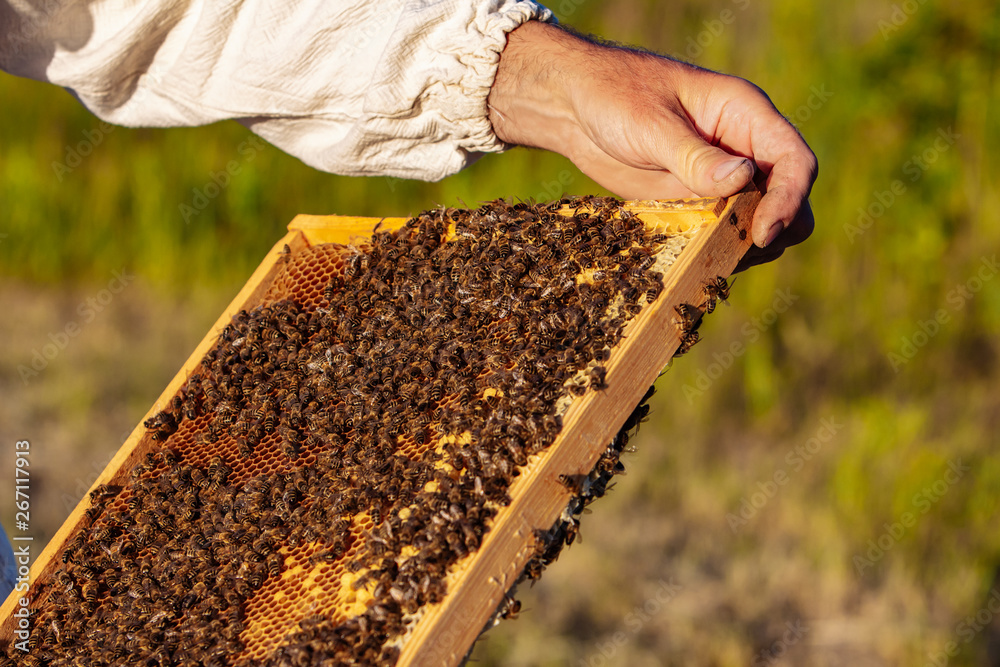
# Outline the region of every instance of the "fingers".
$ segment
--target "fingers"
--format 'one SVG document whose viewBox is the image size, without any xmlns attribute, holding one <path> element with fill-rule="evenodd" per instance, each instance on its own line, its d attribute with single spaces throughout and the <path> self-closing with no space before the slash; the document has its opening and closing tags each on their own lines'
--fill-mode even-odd
<svg viewBox="0 0 1000 667">
<path fill-rule="evenodd" d="M 815 158 L 812 159 L 812 168 L 802 162 L 809 162 L 798 156 L 790 156 L 776 162 L 767 179 L 766 193 L 758 206 L 754 216 L 751 232 L 754 243 L 761 248 L 771 245 L 797 218 L 800 224 L 796 232 L 800 235 L 807 230 L 798 242 L 804 239 L 814 226 L 813 216 L 807 200 L 815 174 Z"/>
<path fill-rule="evenodd" d="M 743 258 L 734 272 L 740 272 L 750 267 L 772 261 L 781 256 L 787 248 L 802 242 L 812 233 L 814 226 L 814 219 L 809 202 L 805 200 L 792 222 L 773 241 L 763 248 L 753 244 Z"/>
<path fill-rule="evenodd" d="M 756 162 L 767 174 L 766 193 L 757 208 L 752 225 L 751 234 L 754 243 L 759 247 L 769 246 L 797 220 L 799 225 L 793 233 L 797 237 L 796 243 L 808 236 L 814 226 L 812 213 L 807 200 L 818 173 L 817 159 L 796 129 L 768 103 L 758 110 L 750 126 L 747 140 L 752 147 L 752 153 Z"/>
</svg>

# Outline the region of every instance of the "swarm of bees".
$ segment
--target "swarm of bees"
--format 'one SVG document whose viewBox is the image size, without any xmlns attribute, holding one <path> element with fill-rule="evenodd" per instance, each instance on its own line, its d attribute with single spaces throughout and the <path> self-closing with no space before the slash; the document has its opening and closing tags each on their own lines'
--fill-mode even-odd
<svg viewBox="0 0 1000 667">
<path fill-rule="evenodd" d="M 478 549 L 493 517 L 510 502 L 509 485 L 532 456 L 548 447 L 560 431 L 567 399 L 604 388 L 605 365 L 627 322 L 663 290 L 662 272 L 684 247 L 687 236 L 652 234 L 616 200 L 588 197 L 541 204 L 489 202 L 477 210 L 439 209 L 419 214 L 397 231 L 376 231 L 363 248 L 318 246 L 286 260 L 288 275 L 313 277 L 291 299 L 274 292 L 256 309 L 239 313 L 166 409 L 145 422 L 152 444 L 118 486 L 104 486 L 91 494 L 92 507 L 62 553 L 61 568 L 33 588 L 34 614 L 29 657 L 6 646 L 1 664 L 72 665 L 233 665 L 394 664 L 414 618 L 447 595 L 446 576 L 458 562 Z M 574 497 L 553 528 L 536 532 L 536 550 L 521 578 L 535 579 L 577 535 L 583 507 L 606 492 L 632 431 L 646 418 L 649 391 L 589 475 L 562 478 Z M 701 314 L 729 295 L 724 278 L 705 288 L 705 303 L 677 307 L 683 352 L 695 342 Z M 515 617 L 520 605 L 510 596 L 496 617 Z M 326 266 L 322 285 L 315 278 L 314 264 Z"/>
</svg>

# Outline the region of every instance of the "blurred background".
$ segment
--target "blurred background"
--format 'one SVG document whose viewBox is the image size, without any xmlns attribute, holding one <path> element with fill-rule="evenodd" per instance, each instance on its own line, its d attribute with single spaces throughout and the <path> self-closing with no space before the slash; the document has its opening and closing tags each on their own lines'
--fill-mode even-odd
<svg viewBox="0 0 1000 667">
<path fill-rule="evenodd" d="M 473 655 L 480 665 L 1000 665 L 1000 459 L 995 454 L 1000 416 L 1000 325 L 997 55 L 1000 13 L 992 0 L 829 3 L 810 1 L 555 0 L 550 6 L 563 22 L 612 40 L 637 44 L 750 79 L 796 124 L 818 156 L 822 171 L 811 196 L 818 227 L 810 240 L 774 263 L 742 273 L 732 290 L 731 307 L 720 306 L 702 327 L 704 341 L 659 379 L 651 413 L 624 460 L 629 471 L 582 522 L 582 541 L 567 549 L 538 585 L 520 590 L 523 613 L 486 634 Z M 48 540 L 296 213 L 390 215 L 511 196 L 542 199 L 603 191 L 557 156 L 521 149 L 490 157 L 439 183 L 344 178 L 316 172 L 267 145 L 246 143 L 252 136 L 234 122 L 196 129 L 132 130 L 104 125 L 58 88 L 0 75 L 0 149 L 0 479 L 14 480 L 14 441 L 31 441 L 31 531 L 38 546 Z M 14 523 L 13 492 L 0 493 L 0 520 L 10 533 Z M 234 159 L 240 168 L 223 187 L 221 175 Z"/>
</svg>

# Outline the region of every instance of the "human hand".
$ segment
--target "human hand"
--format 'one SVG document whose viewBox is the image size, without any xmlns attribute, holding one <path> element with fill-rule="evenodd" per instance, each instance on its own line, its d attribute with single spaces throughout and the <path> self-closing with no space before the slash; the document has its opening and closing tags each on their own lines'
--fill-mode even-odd
<svg viewBox="0 0 1000 667">
<path fill-rule="evenodd" d="M 817 159 L 796 130 L 776 109 L 761 89 L 740 78 L 723 75 L 659 56 L 592 43 L 547 23 L 529 22 L 510 33 L 488 101 L 491 122 L 498 137 L 505 142 L 548 149 L 563 154 L 600 185 L 627 199 L 731 196 L 753 179 L 755 166 L 766 175 L 766 194 L 758 205 L 750 234 L 757 247 L 751 249 L 739 268 L 775 259 L 785 248 L 805 240 L 814 228 L 813 216 L 807 198 L 817 174 Z"/>
</svg>

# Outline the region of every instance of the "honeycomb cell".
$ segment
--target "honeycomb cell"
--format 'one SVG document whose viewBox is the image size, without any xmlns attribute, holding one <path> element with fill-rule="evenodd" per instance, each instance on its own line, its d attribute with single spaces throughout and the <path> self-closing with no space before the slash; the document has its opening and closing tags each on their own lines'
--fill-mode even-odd
<svg viewBox="0 0 1000 667">
<path fill-rule="evenodd" d="M 308 247 L 290 257 L 283 272 L 279 275 L 265 295 L 261 303 L 270 303 L 289 300 L 299 303 L 310 310 L 327 306 L 323 290 L 334 281 L 341 281 L 344 276 L 344 258 L 353 252 L 349 248 L 340 244 L 323 244 Z"/>
</svg>

